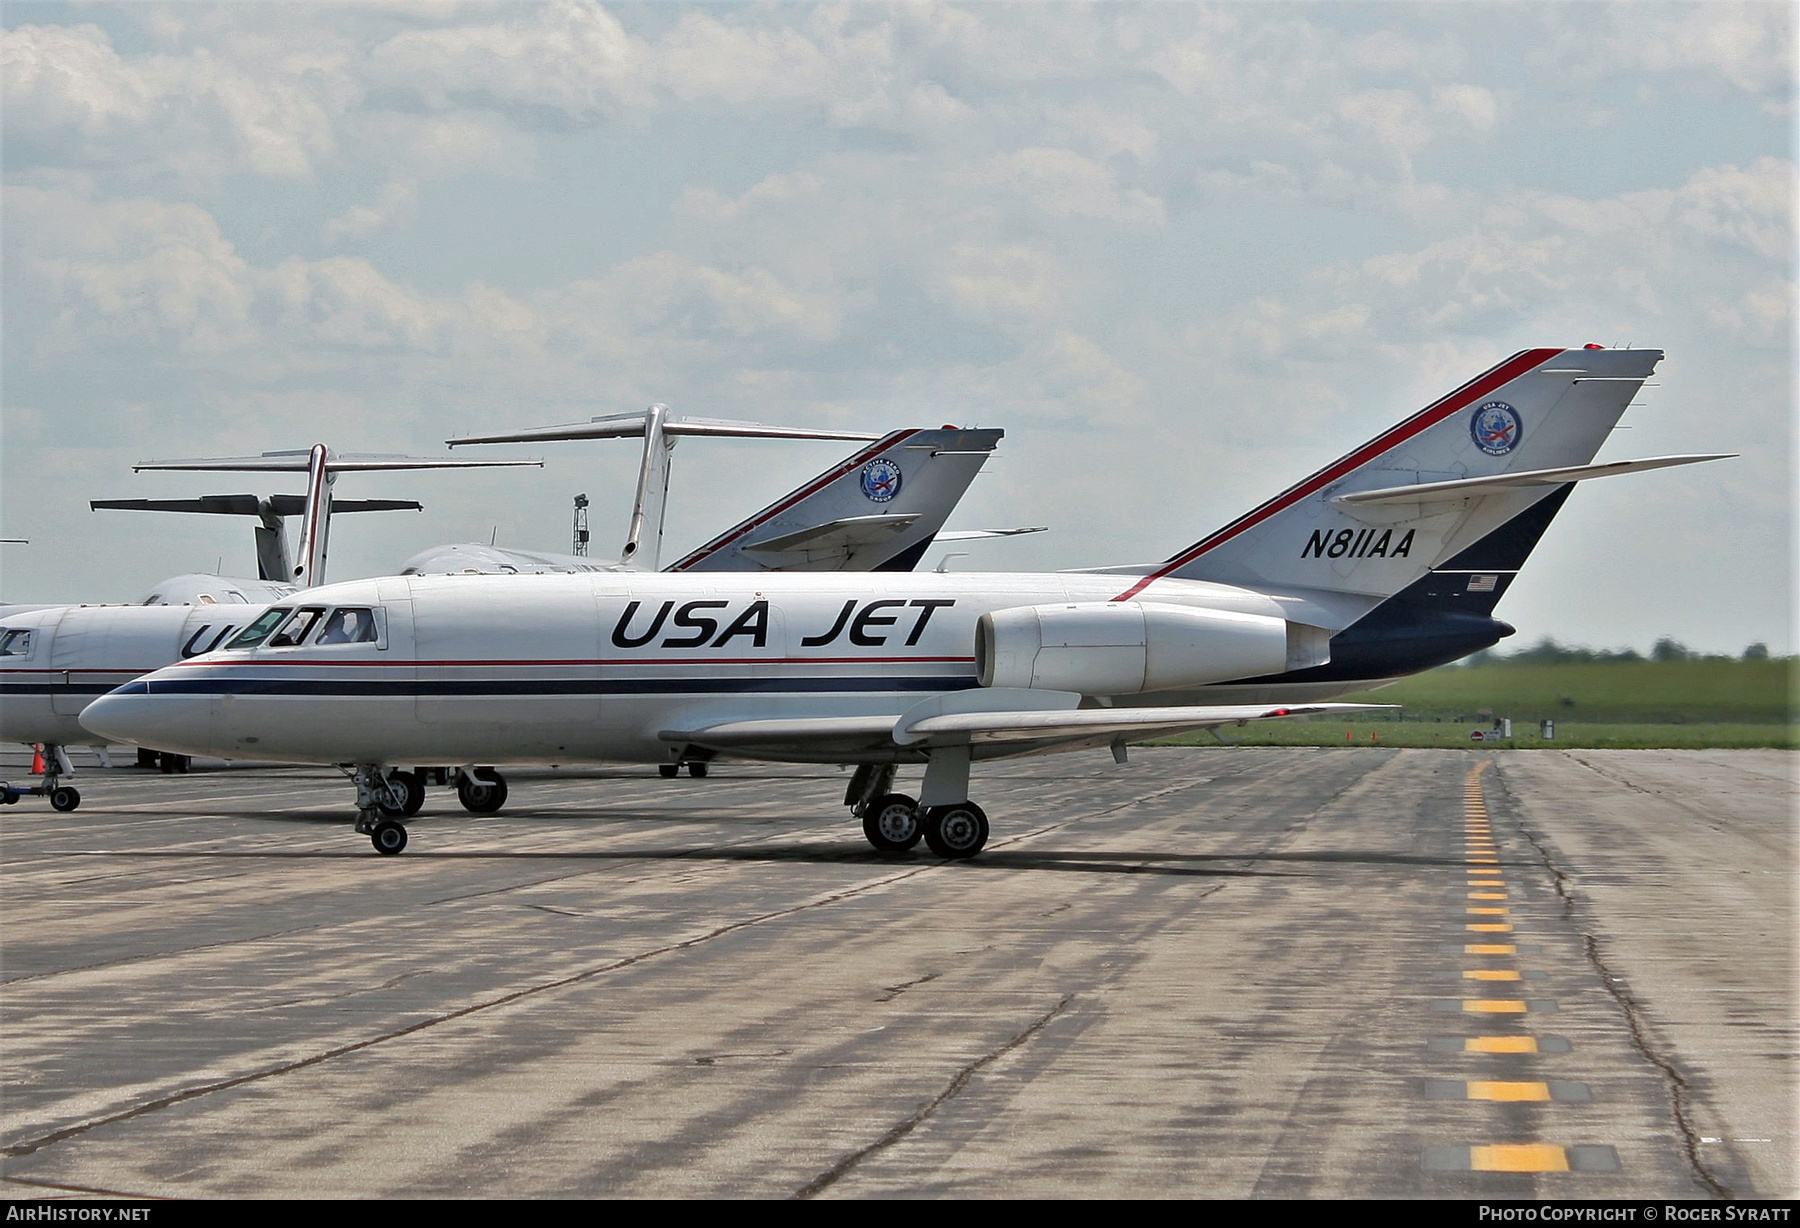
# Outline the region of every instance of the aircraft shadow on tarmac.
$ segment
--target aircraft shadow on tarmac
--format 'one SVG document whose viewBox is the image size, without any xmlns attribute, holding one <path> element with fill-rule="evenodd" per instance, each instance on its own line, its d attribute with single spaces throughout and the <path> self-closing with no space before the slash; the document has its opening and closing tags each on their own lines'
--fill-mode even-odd
<svg viewBox="0 0 1800 1228">
<path fill-rule="evenodd" d="M 669 861 L 876 866 L 900 870 L 942 868 L 964 871 L 1041 871 L 1099 874 L 1267 878 L 1304 877 L 1308 865 L 1455 867 L 1463 863 L 1455 856 L 1435 857 L 1367 850 L 1323 850 L 1310 852 L 1222 853 L 1151 851 L 1076 851 L 1007 849 L 1003 843 L 968 861 L 943 861 L 927 853 L 882 854 L 846 840 L 841 848 L 814 844 L 718 845 L 678 845 L 596 850 L 473 850 L 418 848 L 405 854 L 406 860 L 527 862 L 531 861 L 622 862 Z M 70 855 L 160 859 L 301 860 L 384 859 L 352 838 L 339 849 L 304 849 L 127 850 L 70 850 Z M 257 816 L 261 821 L 344 827 L 341 811 Z M 1276 862 L 1289 868 L 1250 868 Z"/>
</svg>

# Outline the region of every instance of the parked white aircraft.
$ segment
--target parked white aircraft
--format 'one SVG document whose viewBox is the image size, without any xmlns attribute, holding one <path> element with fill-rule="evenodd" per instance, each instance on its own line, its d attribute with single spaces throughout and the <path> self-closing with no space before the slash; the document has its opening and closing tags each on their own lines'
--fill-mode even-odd
<svg viewBox="0 0 1800 1228">
<path fill-rule="evenodd" d="M 331 586 L 273 607 L 222 648 L 121 686 L 82 713 L 95 734 L 188 753 L 343 765 L 358 785 L 358 826 L 382 853 L 400 852 L 408 834 L 395 818 L 420 785 L 403 763 L 466 763 L 496 809 L 506 784 L 490 765 L 601 760 L 671 761 L 721 755 L 858 765 L 846 798 L 876 849 L 907 849 L 922 836 L 940 857 L 970 857 L 986 843 L 989 821 L 968 795 L 975 760 L 1110 744 L 1122 759 L 1125 739 L 1334 708 L 1319 702 L 1468 654 L 1512 632 L 1491 611 L 1576 480 L 1710 458 L 1678 457 L 1595 465 L 1592 458 L 1662 355 L 1595 348 L 1530 350 L 1514 356 L 1163 563 L 1041 575 L 602 574 L 462 582 L 408 576 Z M 898 764 L 925 765 L 919 801 L 890 791 Z"/>
<path fill-rule="evenodd" d="M 909 567 L 926 548 L 1004 433 L 999 430 L 945 428 L 896 431 L 841 461 L 676 564 L 680 567 L 862 571 Z M 13 608 L 0 615 L 0 740 L 44 744 L 43 782 L 28 791 L 45 794 L 60 811 L 79 806 L 80 793 L 61 781 L 73 771 L 63 747 L 96 741 L 76 720 L 86 703 L 127 680 L 164 665 L 214 649 L 263 613 L 267 603 L 243 604 L 216 600 L 178 607 L 89 606 Z M 180 467 L 277 466 L 291 464 L 291 453 L 263 458 L 157 464 Z M 295 578 L 318 574 L 323 564 L 323 535 L 302 533 L 307 549 Z M 529 567 L 527 551 L 495 551 L 492 557 L 496 573 L 516 573 Z M 469 546 L 446 548 L 439 558 L 461 558 L 457 580 L 471 579 Z M 329 490 L 317 478 L 309 485 L 309 505 L 329 508 Z M 184 770 L 187 756 L 170 751 L 159 755 L 164 769 Z M 648 514 L 633 523 L 661 522 L 659 492 Z M 584 570 L 609 566 L 595 560 L 564 556 Z M 705 759 L 686 760 L 692 774 L 705 774 Z M 0 801 L 16 801 L 20 791 L 0 786 Z M 566 570 L 547 555 L 546 572 Z M 535 462 L 458 462 L 452 466 Z M 203 577 L 216 594 L 218 577 Z M 778 435 L 789 428 L 753 428 Z M 682 761 L 662 765 L 672 775 Z"/>
</svg>

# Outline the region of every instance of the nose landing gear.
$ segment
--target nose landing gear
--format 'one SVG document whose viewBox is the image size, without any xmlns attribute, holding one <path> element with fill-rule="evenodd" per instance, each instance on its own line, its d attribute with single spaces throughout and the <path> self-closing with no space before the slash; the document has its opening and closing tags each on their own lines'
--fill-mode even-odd
<svg viewBox="0 0 1800 1228">
<path fill-rule="evenodd" d="M 355 829 L 358 833 L 369 835 L 376 852 L 389 856 L 397 854 L 407 846 L 407 830 L 397 817 L 414 814 L 423 803 L 424 789 L 422 781 L 414 774 L 376 764 L 356 764 L 348 772 L 357 788 L 358 814 Z"/>
<path fill-rule="evenodd" d="M 41 783 L 33 786 L 14 786 L 0 781 L 0 804 L 13 805 L 22 797 L 30 795 L 47 797 L 54 810 L 65 813 L 75 811 L 81 803 L 81 794 L 72 786 L 59 784 L 60 778 L 74 774 L 74 769 L 63 746 L 45 743 L 34 757 L 33 772 L 40 776 Z"/>
</svg>

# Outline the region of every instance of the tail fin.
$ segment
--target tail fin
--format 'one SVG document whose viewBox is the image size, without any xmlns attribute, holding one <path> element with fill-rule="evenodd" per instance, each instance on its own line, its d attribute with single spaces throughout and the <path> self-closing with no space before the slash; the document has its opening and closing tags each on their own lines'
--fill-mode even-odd
<svg viewBox="0 0 1800 1228">
<path fill-rule="evenodd" d="M 839 571 L 910 570 L 930 544 L 1004 433 L 1000 429 L 945 429 L 896 431 L 861 450 L 665 569 L 671 571 Z"/>
<path fill-rule="evenodd" d="M 1118 599 L 1129 599 L 1160 577 L 1225 582 L 1316 601 L 1349 619 L 1437 574 L 1426 586 L 1433 591 L 1460 583 L 1468 597 L 1486 598 L 1484 615 L 1558 508 L 1574 480 L 1712 458 L 1683 456 L 1594 466 L 1591 460 L 1662 356 L 1661 350 L 1535 349 L 1515 355 L 1262 505 L 1141 575 Z M 1479 554 L 1483 558 L 1465 569 L 1460 563 Z M 1506 559 L 1484 559 L 1497 548 Z"/>
</svg>

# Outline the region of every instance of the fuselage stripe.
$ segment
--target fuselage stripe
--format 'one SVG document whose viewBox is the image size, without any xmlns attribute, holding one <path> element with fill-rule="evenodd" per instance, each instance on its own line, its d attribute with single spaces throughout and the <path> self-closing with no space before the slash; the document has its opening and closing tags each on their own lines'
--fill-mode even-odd
<svg viewBox="0 0 1800 1228">
<path fill-rule="evenodd" d="M 312 679 L 247 677 L 135 680 L 117 688 L 115 693 L 127 695 L 195 695 L 272 694 L 302 696 L 371 696 L 432 698 L 443 696 L 575 696 L 713 694 L 940 692 L 973 688 L 978 682 L 972 675 L 917 677 L 840 677 L 589 679 Z"/>
</svg>

